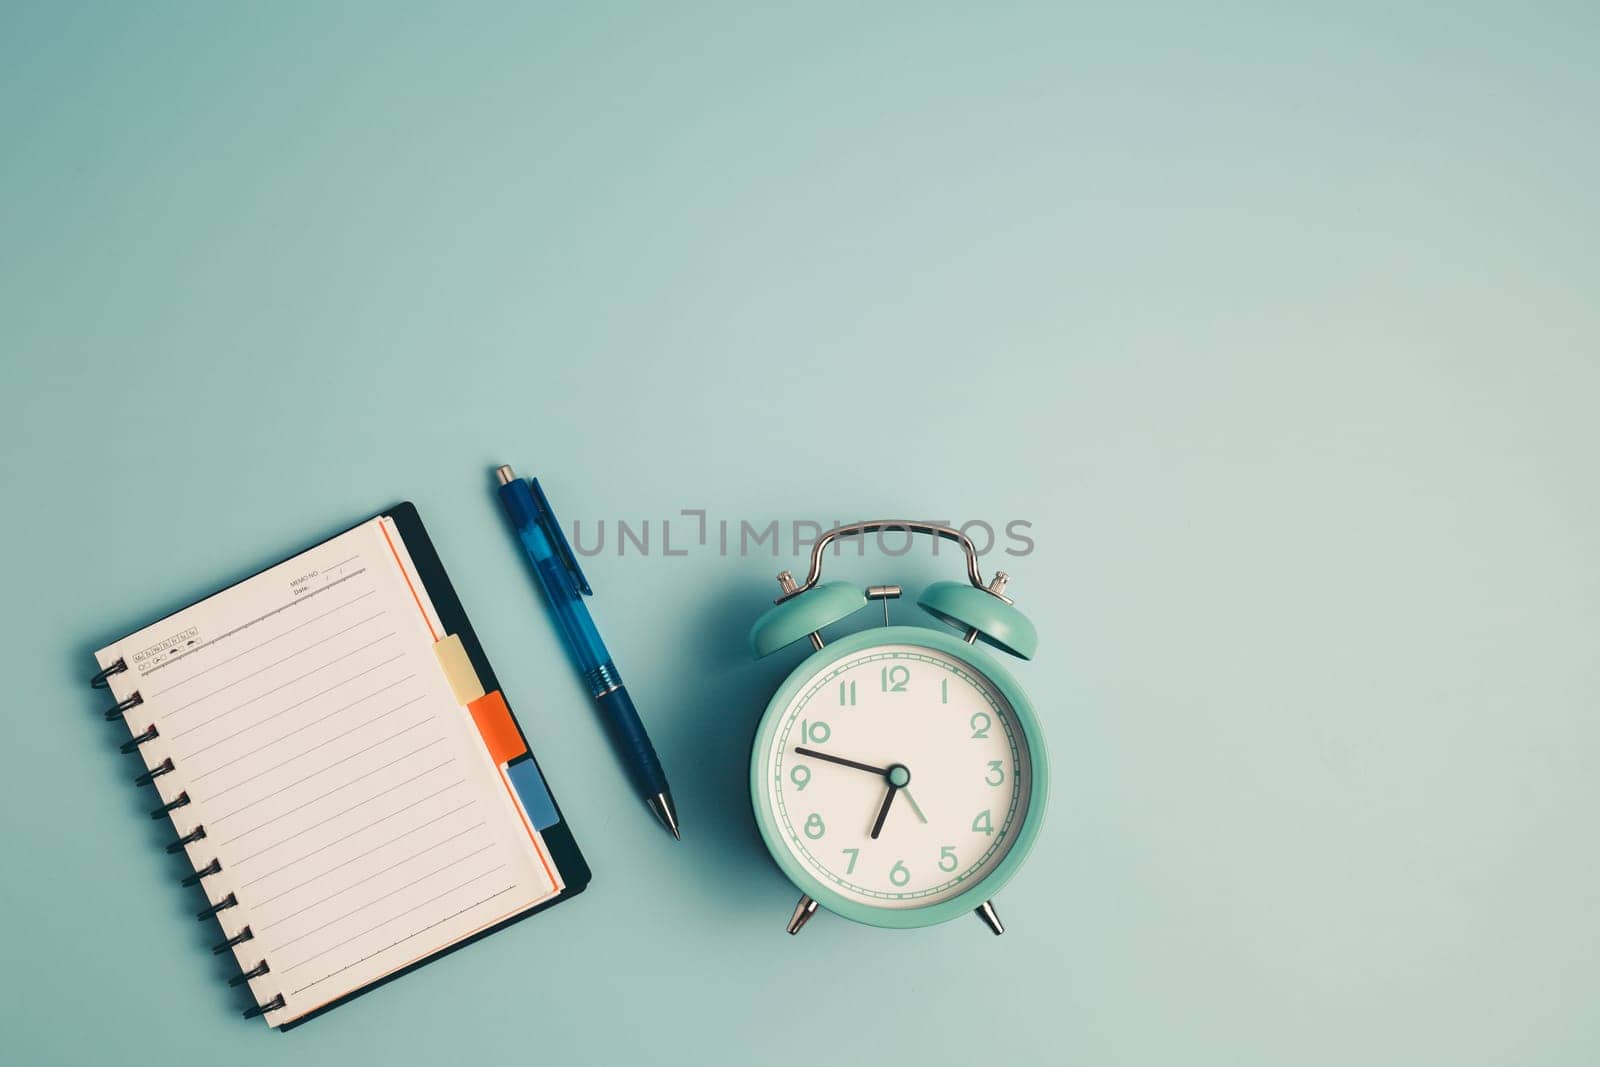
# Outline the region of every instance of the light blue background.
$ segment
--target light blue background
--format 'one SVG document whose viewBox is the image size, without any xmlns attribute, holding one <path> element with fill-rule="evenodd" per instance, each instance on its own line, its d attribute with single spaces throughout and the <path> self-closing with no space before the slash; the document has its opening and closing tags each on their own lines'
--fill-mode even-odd
<svg viewBox="0 0 1600 1067">
<path fill-rule="evenodd" d="M 1317 14 L 1266 3 L 1147 7 L 556 5 L 6 4 L 0 15 L 0 346 L 5 774 L 0 785 L 0 1056 L 17 1063 L 627 1063 L 1592 1063 L 1600 1053 L 1596 750 L 1600 737 L 1600 512 L 1595 491 L 1600 195 L 1595 5 L 1367 5 Z M 597 871 L 589 895 L 434 965 L 285 1038 L 240 1020 L 147 807 L 85 681 L 91 648 L 401 497 L 417 502 Z M 781 933 L 794 897 L 756 839 L 743 784 L 754 716 L 799 653 L 752 665 L 741 642 L 786 558 L 659 554 L 659 521 L 687 507 L 760 524 L 892 515 L 1031 522 L 1037 551 L 1005 563 L 1042 636 L 1040 659 L 1017 668 L 1049 727 L 1058 790 L 1034 859 L 998 902 L 1012 930 L 996 941 L 973 919 L 918 933 L 881 933 L 822 916 L 797 940 Z M 487 482 L 496 461 L 541 473 L 569 519 L 656 521 L 654 553 L 591 560 L 598 610 L 674 779 L 687 836 L 674 846 L 633 801 L 527 584 Z M 954 570 L 923 555 L 853 562 L 840 573 L 915 586 Z"/>
</svg>

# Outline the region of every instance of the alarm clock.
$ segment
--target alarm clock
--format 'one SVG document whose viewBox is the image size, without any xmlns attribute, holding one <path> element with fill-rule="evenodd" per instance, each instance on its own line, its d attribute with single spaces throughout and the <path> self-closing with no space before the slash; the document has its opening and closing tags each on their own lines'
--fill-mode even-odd
<svg viewBox="0 0 1600 1067">
<path fill-rule="evenodd" d="M 1022 865 L 1043 821 L 1048 791 L 1048 761 L 1038 718 L 1027 695 L 985 647 L 1026 660 L 1037 650 L 1036 630 L 1005 593 L 1010 578 L 1002 571 L 985 583 L 972 539 L 952 527 L 913 521 L 871 521 L 835 527 L 814 542 L 806 581 L 797 584 L 788 570 L 777 576 L 782 593 L 749 631 L 750 650 L 758 659 L 808 639 L 814 651 L 785 679 L 761 716 L 753 748 L 750 781 L 755 820 L 774 860 L 802 894 L 786 928 L 796 935 L 820 907 L 857 922 L 885 928 L 923 928 L 974 911 L 997 936 L 1005 930 L 991 899 Z M 824 550 L 837 539 L 883 530 L 905 531 L 955 541 L 964 551 L 967 581 L 938 581 L 922 592 L 917 604 L 935 619 L 956 629 L 888 625 L 888 600 L 901 596 L 900 586 L 820 582 Z M 876 601 L 883 601 L 884 624 L 825 642 L 821 631 Z"/>
</svg>

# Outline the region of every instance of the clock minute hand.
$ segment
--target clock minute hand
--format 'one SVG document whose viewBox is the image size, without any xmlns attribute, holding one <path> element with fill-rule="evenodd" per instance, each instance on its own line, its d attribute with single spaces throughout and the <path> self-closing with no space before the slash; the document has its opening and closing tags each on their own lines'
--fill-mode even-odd
<svg viewBox="0 0 1600 1067">
<path fill-rule="evenodd" d="M 878 767 L 835 756 L 805 747 L 796 747 L 794 750 L 797 754 L 884 776 L 888 775 L 888 768 Z"/>
</svg>

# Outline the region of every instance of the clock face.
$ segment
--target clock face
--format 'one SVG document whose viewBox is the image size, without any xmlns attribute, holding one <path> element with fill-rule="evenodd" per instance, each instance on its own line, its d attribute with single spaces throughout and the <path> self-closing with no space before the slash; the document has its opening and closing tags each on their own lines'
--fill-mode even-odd
<svg viewBox="0 0 1600 1067">
<path fill-rule="evenodd" d="M 772 728 L 762 731 L 768 746 L 755 754 L 774 828 L 768 843 L 782 849 L 815 881 L 850 902 L 876 909 L 919 909 L 945 902 L 973 888 L 999 866 L 1018 839 L 1032 797 L 1033 761 L 1017 712 L 995 684 L 965 659 L 933 647 L 896 643 L 862 647 L 822 664 L 801 681 Z"/>
</svg>

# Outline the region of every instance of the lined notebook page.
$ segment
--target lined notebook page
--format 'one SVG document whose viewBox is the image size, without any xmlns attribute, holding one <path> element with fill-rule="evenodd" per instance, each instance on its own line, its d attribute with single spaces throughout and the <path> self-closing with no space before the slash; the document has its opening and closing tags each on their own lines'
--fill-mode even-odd
<svg viewBox="0 0 1600 1067">
<path fill-rule="evenodd" d="M 159 735 L 139 748 L 149 768 L 171 760 L 175 769 L 155 779 L 164 803 L 190 798 L 171 813 L 180 835 L 203 827 L 204 837 L 186 846 L 197 871 L 217 859 L 222 869 L 201 882 L 214 905 L 233 893 L 238 903 L 217 916 L 229 938 L 248 926 L 253 936 L 233 949 L 244 972 L 265 960 L 270 970 L 250 983 L 259 1003 L 286 1000 L 265 1019 L 279 1026 L 556 894 L 560 878 L 489 757 L 467 710 L 457 704 L 432 649 L 444 635 L 397 532 L 388 519 L 376 519 L 97 653 L 103 667 L 123 657 L 130 668 L 110 679 L 119 700 L 137 691 L 144 700 L 125 716 L 135 737 L 153 725 Z"/>
</svg>

